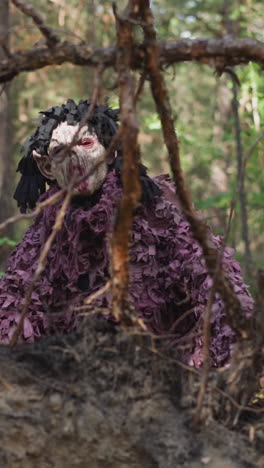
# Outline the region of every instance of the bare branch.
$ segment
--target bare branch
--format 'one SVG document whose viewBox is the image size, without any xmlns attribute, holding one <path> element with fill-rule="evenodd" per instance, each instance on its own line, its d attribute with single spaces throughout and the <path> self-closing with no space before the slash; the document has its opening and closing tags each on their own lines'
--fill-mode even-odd
<svg viewBox="0 0 264 468">
<path fill-rule="evenodd" d="M 211 38 L 186 39 L 175 41 L 170 41 L 158 43 L 160 50 L 160 63 L 166 65 L 170 65 L 174 63 L 185 61 L 194 61 L 210 65 L 214 67 L 229 66 L 242 64 L 246 64 L 251 61 L 264 65 L 264 44 L 249 38 L 237 38 L 228 36 L 221 39 Z"/>
<path fill-rule="evenodd" d="M 243 155 L 243 151 L 241 135 L 241 129 L 239 113 L 238 88 L 237 82 L 233 74 L 230 74 L 233 86 L 233 93 L 232 106 L 234 118 L 234 122 L 236 142 L 237 170 L 237 188 L 239 196 L 240 205 L 240 209 L 242 237 L 244 243 L 246 268 L 247 274 L 250 275 L 252 271 L 252 258 L 248 228 L 247 200 L 245 188 L 245 173 L 243 163 L 244 158 Z"/>
<path fill-rule="evenodd" d="M 129 308 L 127 299 L 129 283 L 129 248 L 134 210 L 139 202 L 141 194 L 141 188 L 139 180 L 139 161 L 140 157 L 138 141 L 138 125 L 135 113 L 135 80 L 131 69 L 133 48 L 132 27 L 130 21 L 116 16 L 117 38 L 117 64 L 119 87 L 121 115 L 123 160 L 122 174 L 123 190 L 123 196 L 121 200 L 114 228 L 112 240 L 112 262 L 111 266 L 112 272 L 111 278 L 112 282 L 112 303 L 114 316 L 119 320 L 127 324 L 131 324 L 131 318 L 127 312 Z M 127 8 L 126 16 L 130 17 L 130 12 Z"/>
<path fill-rule="evenodd" d="M 196 39 L 187 39 L 175 41 L 161 42 L 157 42 L 160 50 L 159 59 L 159 66 L 168 66 L 178 62 L 191 61 L 206 64 L 218 69 L 233 65 L 246 64 L 251 61 L 264 65 L 264 44 L 249 38 L 240 39 L 227 37 L 222 39 L 210 39 L 206 38 Z M 51 65 L 60 65 L 64 63 L 70 63 L 81 66 L 96 66 L 100 63 L 106 67 L 114 66 L 116 59 L 116 55 L 117 51 L 116 47 L 102 48 L 90 48 L 87 44 L 80 42 L 65 41 L 57 44 L 55 48 L 41 47 L 34 47 L 28 50 L 24 50 L 14 53 L 11 58 L 7 58 L 0 61 L 0 83 L 9 81 L 22 72 L 27 71 L 33 71 Z M 134 69 L 142 69 L 144 64 L 145 52 L 142 46 L 134 44 L 132 65 Z"/>
<path fill-rule="evenodd" d="M 217 267 L 216 268 L 213 279 L 213 283 L 210 291 L 209 296 L 204 315 L 203 334 L 203 360 L 204 358 L 203 364 L 200 386 L 197 399 L 197 405 L 194 416 L 194 423 L 197 424 L 201 421 L 201 413 L 204 399 L 208 382 L 211 363 L 210 349 L 211 329 L 211 313 L 213 304 L 215 299 L 216 287 L 219 273 L 221 270 L 222 260 L 226 243 L 230 232 L 237 196 L 237 192 L 235 192 L 231 202 L 230 210 L 228 220 L 222 245 L 218 255 Z"/>
<path fill-rule="evenodd" d="M 60 43 L 60 39 L 59 37 L 54 30 L 45 23 L 43 18 L 39 12 L 35 10 L 32 4 L 24 2 L 24 0 L 11 0 L 14 5 L 21 11 L 26 15 L 32 18 L 34 22 L 45 38 L 46 38 L 48 47 L 53 47 Z"/>
<path fill-rule="evenodd" d="M 135 101 L 135 105 L 137 103 L 140 97 L 142 92 L 143 92 L 144 86 L 146 79 L 146 72 L 147 71 L 143 70 L 142 74 L 141 74 L 139 79 L 134 101 Z"/>
<path fill-rule="evenodd" d="M 87 125 L 87 123 L 91 118 L 93 114 L 95 106 L 99 98 L 101 82 L 102 74 L 104 70 L 103 66 L 99 64 L 96 69 L 94 75 L 94 83 L 92 95 L 91 99 L 90 104 L 87 111 L 82 118 L 76 131 L 70 143 L 64 147 L 60 153 L 57 153 L 57 164 L 61 164 L 65 158 L 69 157 L 71 153 L 72 148 L 78 143 L 79 137 L 80 132 L 83 127 Z M 88 175 L 84 175 L 85 179 Z M 104 155 L 106 158 L 106 151 Z M 94 172 L 94 168 L 93 170 L 92 172 Z M 97 164 L 96 167 L 97 169 Z"/>
<path fill-rule="evenodd" d="M 245 167 L 250 158 L 258 144 L 264 137 L 264 130 L 262 130 L 254 142 L 251 146 L 246 153 L 244 157 L 243 166 L 243 170 L 245 170 Z"/>
<path fill-rule="evenodd" d="M 37 267 L 34 274 L 25 296 L 25 300 L 20 318 L 18 324 L 10 341 L 10 347 L 15 346 L 21 333 L 23 327 L 24 321 L 29 309 L 31 297 L 35 286 L 46 265 L 47 257 L 49 251 L 57 233 L 61 228 L 67 210 L 70 203 L 74 186 L 75 181 L 72 181 L 67 191 L 66 196 L 60 209 L 57 214 L 55 222 L 53 226 L 52 231 L 50 235 L 46 241 L 39 258 Z"/>
<path fill-rule="evenodd" d="M 195 237 L 201 245 L 206 264 L 209 273 L 212 278 L 217 270 L 218 258 L 218 252 L 210 238 L 207 226 L 198 216 L 193 207 L 190 193 L 185 183 L 180 161 L 178 140 L 175 131 L 171 108 L 167 91 L 164 79 L 159 67 L 159 48 L 156 38 L 156 33 L 154 28 L 152 12 L 144 0 L 134 0 L 141 12 L 143 19 L 149 24 L 144 30 L 147 55 L 147 65 L 150 76 L 151 89 L 162 125 L 164 140 L 167 147 L 168 153 L 174 181 L 177 188 L 177 192 L 186 217 L 191 227 Z M 227 320 L 235 332 L 242 338 L 247 338 L 250 328 L 249 320 L 245 316 L 241 309 L 240 303 L 237 297 L 224 273 L 221 269 L 218 273 L 216 280 L 216 289 L 221 295 L 226 307 Z"/>
<path fill-rule="evenodd" d="M 55 203 L 59 201 L 63 196 L 65 194 L 65 190 L 60 190 L 60 191 L 56 193 L 52 196 L 42 202 L 39 202 L 34 210 L 34 211 L 25 214 L 25 213 L 10 217 L 7 220 L 0 224 L 0 232 L 5 229 L 10 225 L 15 223 L 23 219 L 29 219 L 33 218 L 39 214 L 46 206 L 50 206 Z"/>
<path fill-rule="evenodd" d="M 203 403 L 208 381 L 210 367 L 211 365 L 210 347 L 211 331 L 211 325 L 210 320 L 212 307 L 215 299 L 216 287 L 216 280 L 219 269 L 218 267 L 211 290 L 210 289 L 209 297 L 204 314 L 203 335 L 203 365 L 201 378 L 199 391 L 198 393 L 197 404 L 194 416 L 194 423 L 197 424 L 201 421 L 201 414 Z M 220 261 L 219 264 L 220 267 Z"/>
</svg>

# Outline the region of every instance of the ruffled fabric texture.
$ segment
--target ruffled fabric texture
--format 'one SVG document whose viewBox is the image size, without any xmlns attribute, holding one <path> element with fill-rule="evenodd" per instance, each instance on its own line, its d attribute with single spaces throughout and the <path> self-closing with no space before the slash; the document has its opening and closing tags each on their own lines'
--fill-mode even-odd
<svg viewBox="0 0 264 468">
<path fill-rule="evenodd" d="M 149 331 L 164 337 L 168 343 L 178 348 L 182 358 L 186 363 L 198 367 L 202 365 L 202 320 L 212 281 L 206 270 L 200 247 L 194 239 L 189 225 L 178 207 L 174 191 L 168 177 L 161 176 L 154 179 L 163 192 L 149 208 L 141 204 L 135 213 L 130 254 L 130 269 L 131 275 L 130 298 L 138 315 L 143 318 Z M 49 251 L 45 268 L 32 296 L 28 315 L 25 319 L 21 341 L 34 342 L 41 336 L 56 334 L 64 334 L 77 330 L 83 317 L 78 307 L 83 305 L 84 300 L 103 286 L 109 277 L 109 254 L 108 243 L 118 202 L 123 194 L 114 169 L 108 175 L 94 204 L 86 207 L 76 204 L 69 208 L 62 227 Z M 52 228 L 60 204 L 46 208 L 38 216 L 10 257 L 6 274 L 0 281 L 0 339 L 2 343 L 8 343 L 19 320 L 26 292 L 38 262 L 39 255 Z M 229 360 L 236 335 L 227 324 L 223 302 L 216 293 L 211 316 L 211 353 L 213 366 L 222 366 Z M 223 265 L 246 314 L 253 310 L 253 301 L 242 279 L 239 265 L 233 258 L 233 251 L 226 246 L 223 258 Z M 107 291 L 93 302 L 93 311 L 110 310 L 110 297 Z M 53 187 L 41 197 L 47 198 L 57 191 L 57 187 Z M 219 249 L 222 241 L 220 237 L 212 236 L 214 243 Z"/>
</svg>

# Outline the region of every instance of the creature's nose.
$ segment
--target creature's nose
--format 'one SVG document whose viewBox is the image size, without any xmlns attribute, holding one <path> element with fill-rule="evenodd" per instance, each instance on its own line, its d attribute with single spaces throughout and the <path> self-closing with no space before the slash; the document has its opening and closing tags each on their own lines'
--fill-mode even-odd
<svg viewBox="0 0 264 468">
<path fill-rule="evenodd" d="M 53 148 L 50 152 L 50 157 L 55 159 L 56 157 L 56 160 L 62 160 L 70 155 L 70 150 L 69 145 L 59 144 Z"/>
</svg>

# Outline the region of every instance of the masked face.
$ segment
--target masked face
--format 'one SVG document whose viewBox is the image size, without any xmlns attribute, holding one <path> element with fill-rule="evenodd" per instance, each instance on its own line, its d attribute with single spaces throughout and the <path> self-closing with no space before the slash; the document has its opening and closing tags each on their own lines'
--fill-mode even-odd
<svg viewBox="0 0 264 468">
<path fill-rule="evenodd" d="M 77 195 L 79 194 L 90 195 L 96 191 L 104 182 L 107 172 L 107 164 L 104 157 L 105 149 L 100 143 L 95 133 L 90 133 L 87 126 L 82 127 L 79 131 L 79 123 L 73 126 L 63 122 L 58 125 L 54 130 L 51 137 L 47 155 L 41 155 L 34 150 L 33 155 L 41 172 L 47 177 L 51 179 L 55 179 L 61 188 L 67 188 L 70 182 L 73 178 L 78 180 L 88 173 L 86 178 L 75 187 L 73 193 Z M 72 141 L 76 141 L 73 146 Z"/>
</svg>

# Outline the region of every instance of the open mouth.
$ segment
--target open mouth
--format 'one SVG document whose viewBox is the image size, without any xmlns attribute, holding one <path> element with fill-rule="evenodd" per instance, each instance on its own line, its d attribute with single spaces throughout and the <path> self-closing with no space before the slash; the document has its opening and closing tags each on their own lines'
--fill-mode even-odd
<svg viewBox="0 0 264 468">
<path fill-rule="evenodd" d="M 73 177 L 76 178 L 77 183 L 79 178 L 80 179 L 85 176 L 86 172 L 86 169 L 82 165 L 74 163 L 71 163 L 68 168 L 67 173 L 68 182 L 69 181 L 71 181 Z M 87 174 L 87 177 L 83 180 L 77 185 L 75 186 L 74 191 L 81 192 L 83 191 L 87 191 L 89 186 L 88 181 L 89 183 L 89 178 Z"/>
</svg>

